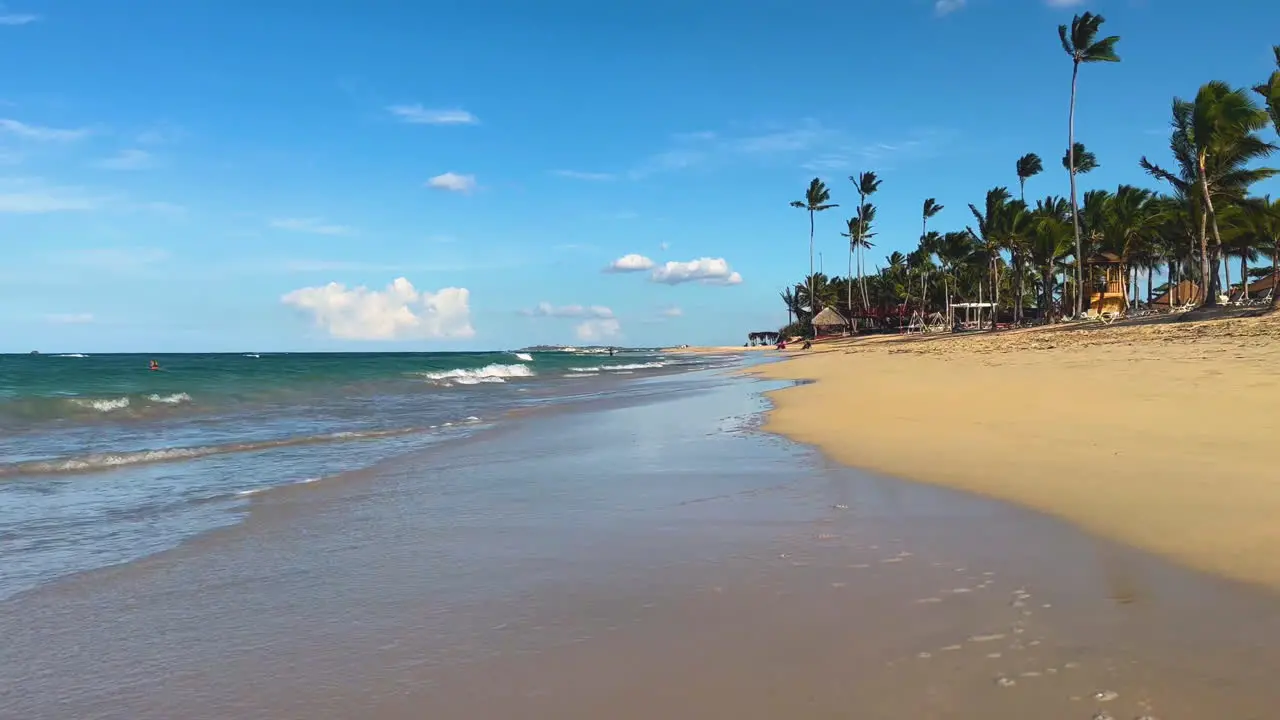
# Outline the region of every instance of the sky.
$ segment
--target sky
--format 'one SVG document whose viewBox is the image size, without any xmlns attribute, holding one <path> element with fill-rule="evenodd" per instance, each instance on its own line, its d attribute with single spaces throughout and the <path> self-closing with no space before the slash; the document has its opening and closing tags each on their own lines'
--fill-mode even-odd
<svg viewBox="0 0 1280 720">
<path fill-rule="evenodd" d="M 930 226 L 943 232 L 972 222 L 965 207 L 999 184 L 1016 188 L 1015 160 L 1028 151 L 1042 155 L 1047 171 L 1027 183 L 1028 198 L 1068 192 L 1059 159 L 1065 151 L 1071 65 L 1057 38 L 1057 25 L 1087 9 L 1106 16 L 1103 32 L 1121 35 L 1119 64 L 1085 66 L 1080 79 L 1076 137 L 1098 155 L 1100 168 L 1082 179 L 1082 190 L 1128 183 L 1157 187 L 1137 166 L 1140 155 L 1167 163 L 1169 103 L 1214 78 L 1249 87 L 1272 71 L 1280 3 L 1218 3 L 1210 14 L 1185 0 L 873 0 L 797 4 L 780 0 L 269 0 L 5 1 L 0 10 L 0 352 L 146 352 L 508 349 L 534 344 L 741 344 L 749 331 L 776 329 L 788 319 L 778 293 L 808 273 L 808 217 L 789 205 L 819 175 L 842 207 L 817 216 L 817 247 L 827 273 L 844 274 L 848 248 L 839 233 L 857 200 L 848 176 L 872 169 L 880 175 L 877 236 L 867 264 L 917 245 L 922 200 L 933 196 L 946 207 Z"/>
</svg>

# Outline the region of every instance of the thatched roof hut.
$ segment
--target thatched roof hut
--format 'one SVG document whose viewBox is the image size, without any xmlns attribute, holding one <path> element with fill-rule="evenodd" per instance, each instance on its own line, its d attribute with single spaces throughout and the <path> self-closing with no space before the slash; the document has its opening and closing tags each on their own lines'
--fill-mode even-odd
<svg viewBox="0 0 1280 720">
<path fill-rule="evenodd" d="M 836 332 L 842 332 L 849 327 L 849 321 L 845 318 L 832 307 L 827 307 L 818 313 L 813 319 L 811 323 L 817 334 L 828 334 Z"/>
</svg>

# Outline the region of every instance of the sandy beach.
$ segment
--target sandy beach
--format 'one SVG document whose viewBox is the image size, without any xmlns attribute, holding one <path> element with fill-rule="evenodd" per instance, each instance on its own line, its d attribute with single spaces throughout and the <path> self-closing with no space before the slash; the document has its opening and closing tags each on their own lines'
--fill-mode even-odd
<svg viewBox="0 0 1280 720">
<path fill-rule="evenodd" d="M 765 428 L 817 447 L 844 464 L 1012 501 L 1067 520 L 1091 531 L 1220 575 L 1280 590 L 1280 495 L 1275 456 L 1280 380 L 1275 371 L 1280 344 L 1280 317 L 1274 314 L 1258 317 L 1160 323 L 1126 326 L 1078 325 L 953 336 L 878 337 L 833 343 L 762 370 L 767 377 L 817 381 L 779 391 Z"/>
</svg>

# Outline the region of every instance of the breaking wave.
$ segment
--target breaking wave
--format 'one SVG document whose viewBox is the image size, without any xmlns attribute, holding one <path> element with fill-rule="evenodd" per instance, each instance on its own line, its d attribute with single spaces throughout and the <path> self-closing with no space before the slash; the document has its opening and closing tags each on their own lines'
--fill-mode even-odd
<svg viewBox="0 0 1280 720">
<path fill-rule="evenodd" d="M 605 365 L 594 367 L 571 367 L 567 369 L 571 372 L 580 373 L 590 373 L 602 371 L 629 371 L 643 369 L 651 369 L 665 367 L 665 363 L 661 362 L 648 362 L 646 363 L 638 363 L 609 365 Z"/>
<path fill-rule="evenodd" d="M 427 372 L 418 374 L 429 381 L 446 385 L 456 384 L 463 385 L 472 385 L 484 383 L 503 383 L 510 378 L 534 377 L 535 373 L 528 366 L 521 364 L 491 364 L 480 368 L 457 368 L 445 371 Z"/>
<path fill-rule="evenodd" d="M 513 353 L 516 358 L 524 362 L 533 362 L 533 357 L 529 353 L 517 352 Z"/>
</svg>

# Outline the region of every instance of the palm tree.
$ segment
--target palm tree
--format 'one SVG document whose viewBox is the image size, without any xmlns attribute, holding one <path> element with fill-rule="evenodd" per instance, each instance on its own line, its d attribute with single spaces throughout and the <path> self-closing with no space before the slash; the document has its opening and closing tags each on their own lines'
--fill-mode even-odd
<svg viewBox="0 0 1280 720">
<path fill-rule="evenodd" d="M 1273 202 L 1269 195 L 1263 198 L 1252 198 L 1246 203 L 1245 208 L 1251 228 L 1260 243 L 1267 244 L 1271 254 L 1272 302 L 1276 302 L 1280 281 L 1280 198 Z"/>
<path fill-rule="evenodd" d="M 1172 110 L 1173 118 L 1170 145 L 1180 170 L 1175 174 L 1141 158 L 1140 165 L 1150 174 L 1169 183 L 1186 198 L 1196 198 L 1203 211 L 1200 218 L 1199 243 L 1203 305 L 1216 304 L 1216 255 L 1211 256 L 1207 240 L 1211 232 L 1215 253 L 1221 249 L 1223 243 L 1213 199 L 1242 202 L 1250 184 L 1277 175 L 1276 169 L 1247 167 L 1254 161 L 1268 156 L 1278 148 L 1255 135 L 1268 124 L 1268 117 L 1242 89 L 1234 89 L 1222 81 L 1211 81 L 1200 88 L 1193 102 L 1174 98 Z"/>
<path fill-rule="evenodd" d="M 1277 133 L 1280 133 L 1280 45 L 1273 46 L 1277 69 L 1270 76 L 1266 83 L 1257 86 L 1253 89 L 1264 98 L 1264 104 L 1268 110 L 1273 127 Z"/>
<path fill-rule="evenodd" d="M 1065 221 L 1069 211 L 1069 201 L 1051 196 L 1037 202 L 1030 230 L 1027 252 L 1040 277 L 1042 296 L 1038 303 L 1042 314 L 1047 321 L 1052 319 L 1055 272 L 1059 262 L 1072 251 L 1074 240 L 1072 226 Z"/>
<path fill-rule="evenodd" d="M 838 205 L 830 203 L 830 192 L 823 181 L 816 177 L 811 180 L 803 201 L 799 200 L 790 203 L 791 207 L 803 209 L 808 211 L 810 222 L 810 236 L 809 249 L 810 271 L 809 275 L 810 281 L 808 297 L 812 299 L 814 295 L 814 288 L 812 284 L 812 279 L 814 275 L 813 261 L 814 251 L 814 217 L 815 213 L 838 207 Z M 810 305 L 811 318 L 817 311 Z"/>
<path fill-rule="evenodd" d="M 1075 144 L 1074 131 L 1075 109 L 1079 68 L 1082 63 L 1119 62 L 1120 58 L 1115 51 L 1115 46 L 1120 40 L 1119 36 L 1109 36 L 1098 41 L 1097 37 L 1100 27 L 1105 21 L 1104 16 L 1086 13 L 1074 16 L 1070 27 L 1061 24 L 1058 29 L 1063 49 L 1072 59 L 1073 67 L 1069 116 L 1068 162 L 1067 166 L 1070 180 L 1070 194 L 1078 257 L 1081 253 L 1078 221 L 1074 218 L 1077 211 L 1077 194 L 1075 178 L 1078 167 L 1074 155 Z M 1076 314 L 1083 313 L 1082 296 L 1077 293 Z M 1077 275 L 1081 272 L 1078 262 Z M 1077 286 L 1081 282 L 1077 276 Z"/>
<path fill-rule="evenodd" d="M 1076 142 L 1064 155 L 1062 159 L 1062 164 L 1065 169 L 1070 170 L 1070 163 L 1074 161 L 1072 159 L 1074 156 L 1075 170 L 1075 175 L 1081 175 L 1086 174 L 1099 167 L 1097 160 L 1096 155 L 1087 149 L 1082 143 Z"/>
<path fill-rule="evenodd" d="M 944 206 L 940 204 L 933 198 L 928 198 L 923 202 L 922 217 L 922 233 L 921 238 L 923 238 L 928 234 L 927 227 L 928 221 L 943 210 Z"/>
<path fill-rule="evenodd" d="M 1036 153 L 1028 153 L 1017 160 L 1016 170 L 1019 181 L 1020 189 L 1020 199 L 1025 202 L 1025 184 L 1026 180 L 1037 175 L 1043 171 L 1042 159 Z"/>
<path fill-rule="evenodd" d="M 864 260 L 866 250 L 874 246 L 869 240 L 876 235 L 870 230 L 875 219 L 876 207 L 868 202 L 858 207 L 855 216 L 846 220 L 847 232 L 840 234 L 849 239 L 850 247 L 856 254 L 857 275 L 862 296 L 863 308 L 869 307 L 869 297 L 866 291 L 864 279 L 865 275 Z M 852 299 L 850 294 L 850 308 L 852 311 Z"/>
<path fill-rule="evenodd" d="M 969 262 L 973 255 L 974 250 L 969 233 L 962 231 L 945 233 L 938 241 L 935 251 L 943 268 L 944 290 L 948 322 L 952 320 L 951 301 L 951 289 L 957 278 L 958 270 Z"/>
<path fill-rule="evenodd" d="M 793 315 L 795 310 L 797 310 L 796 303 L 796 295 L 790 287 L 780 292 L 780 296 L 787 308 L 788 314 L 787 326 L 793 325 Z"/>
<path fill-rule="evenodd" d="M 859 174 L 856 178 L 850 175 L 849 180 L 855 184 L 860 200 L 860 216 L 864 214 L 861 211 L 861 207 L 870 207 L 866 201 L 867 197 L 873 195 L 879 188 L 881 181 L 874 172 L 869 171 Z M 869 299 L 864 278 L 865 267 L 859 266 L 859 276 L 864 306 L 869 305 Z M 865 224 L 860 229 L 857 239 L 857 246 L 863 247 Z M 851 242 L 851 263 L 853 246 Z M 851 286 L 850 289 L 850 305 L 852 305 L 851 298 Z"/>
</svg>

